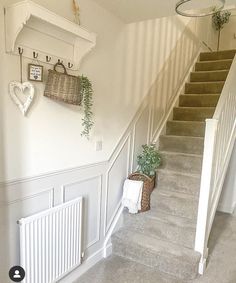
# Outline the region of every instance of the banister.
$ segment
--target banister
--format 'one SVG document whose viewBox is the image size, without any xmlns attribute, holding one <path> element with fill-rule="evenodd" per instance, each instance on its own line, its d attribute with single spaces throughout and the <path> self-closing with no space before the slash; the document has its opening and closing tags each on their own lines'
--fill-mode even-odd
<svg viewBox="0 0 236 283">
<path fill-rule="evenodd" d="M 207 245 L 212 225 L 215 215 L 222 189 L 225 176 L 236 136 L 236 60 L 236 56 L 235 56 L 223 89 L 213 117 L 212 119 L 206 119 L 206 125 L 203 158 L 198 211 L 195 244 L 195 250 L 201 254 L 201 260 L 199 266 L 199 273 L 202 275 L 206 267 L 206 262 L 208 254 L 208 250 Z"/>
<path fill-rule="evenodd" d="M 206 133 L 204 143 L 204 151 L 203 158 L 202 175 L 201 180 L 199 201 L 198 212 L 196 233 L 195 244 L 195 250 L 201 253 L 202 256 L 201 261 L 203 267 L 202 270 L 198 270 L 201 275 L 206 265 L 206 260 L 207 248 L 206 244 L 207 224 L 209 206 L 210 190 L 212 181 L 210 176 L 212 175 L 213 161 L 214 149 L 218 120 L 214 119 L 206 119 Z"/>
<path fill-rule="evenodd" d="M 219 100 L 213 117 L 215 119 L 219 119 L 219 117 L 221 113 L 225 103 L 228 96 L 227 95 L 231 90 L 232 84 L 234 84 L 235 86 L 235 92 L 236 94 L 236 84 L 234 83 L 236 79 L 235 75 L 236 73 L 236 55 L 234 58 L 225 83 Z"/>
</svg>

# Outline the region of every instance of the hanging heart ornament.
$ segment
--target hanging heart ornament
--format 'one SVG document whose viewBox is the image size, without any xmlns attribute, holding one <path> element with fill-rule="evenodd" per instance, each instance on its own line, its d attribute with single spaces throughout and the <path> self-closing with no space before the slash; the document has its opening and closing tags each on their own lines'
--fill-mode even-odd
<svg viewBox="0 0 236 283">
<path fill-rule="evenodd" d="M 35 91 L 34 88 L 34 87 L 30 82 L 26 82 L 22 83 L 16 81 L 12 81 L 9 85 L 9 89 L 10 95 L 12 99 L 18 107 L 24 116 L 25 116 L 33 100 Z M 23 95 L 27 97 L 24 103 L 23 101 L 19 97 Z"/>
</svg>

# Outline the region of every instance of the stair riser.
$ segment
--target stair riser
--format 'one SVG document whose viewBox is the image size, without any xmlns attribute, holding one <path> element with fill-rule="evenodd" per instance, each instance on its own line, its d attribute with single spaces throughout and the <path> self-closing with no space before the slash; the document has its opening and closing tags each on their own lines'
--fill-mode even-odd
<svg viewBox="0 0 236 283">
<path fill-rule="evenodd" d="M 166 134 L 169 135 L 187 136 L 204 137 L 205 131 L 205 123 L 180 123 L 173 121 L 169 121 L 168 123 L 167 121 Z"/>
<path fill-rule="evenodd" d="M 182 228 L 177 226 L 168 224 L 163 222 L 161 223 L 150 218 L 143 218 L 141 219 L 136 217 L 132 217 L 126 216 L 128 217 L 124 217 L 124 227 L 127 227 L 128 229 L 137 231 L 151 236 L 160 239 L 170 241 L 173 243 L 179 244 L 183 246 L 189 248 L 193 248 L 194 246 L 195 234 L 195 229 L 191 228 L 185 227 Z"/>
<path fill-rule="evenodd" d="M 112 243 L 113 253 L 119 256 L 124 257 L 147 266 L 154 267 L 161 271 L 179 278 L 182 279 L 195 279 L 198 274 L 198 267 L 196 264 L 192 264 L 184 261 L 184 258 L 180 260 L 166 254 L 163 256 L 155 253 L 155 251 L 146 249 L 141 246 L 135 245 L 128 245 L 119 239 L 117 238 L 113 238 Z"/>
<path fill-rule="evenodd" d="M 204 82 L 221 81 L 225 81 L 227 77 L 228 73 L 228 71 L 219 71 L 215 72 L 195 72 L 191 73 L 190 77 L 190 81 L 193 82 Z"/>
<path fill-rule="evenodd" d="M 195 65 L 195 71 L 207 71 L 224 70 L 229 70 L 231 66 L 232 63 L 231 59 L 230 61 L 226 61 L 212 62 L 197 62 Z"/>
<path fill-rule="evenodd" d="M 199 177 L 195 177 L 191 176 L 178 174 L 174 173 L 164 173 L 164 171 L 158 171 L 157 174 L 157 179 L 158 177 L 157 184 L 157 188 L 161 193 L 161 191 L 166 192 L 166 191 L 173 192 L 177 192 L 184 193 L 192 195 L 197 196 L 199 195 L 200 185 L 200 175 Z"/>
<path fill-rule="evenodd" d="M 159 150 L 163 151 L 178 152 L 184 153 L 201 154 L 203 153 L 204 140 L 203 139 L 195 138 L 197 139 L 191 138 L 181 137 L 177 137 L 161 136 L 159 140 Z"/>
<path fill-rule="evenodd" d="M 228 51 L 212 52 L 208 52 L 204 53 L 206 52 L 200 54 L 200 61 L 209 61 L 216 60 L 233 59 L 235 55 L 236 50 L 235 52 L 235 50 L 226 50 Z"/>
<path fill-rule="evenodd" d="M 224 83 L 220 82 L 217 82 L 213 83 L 186 83 L 185 89 L 185 93 L 188 94 L 214 94 L 221 93 L 224 85 Z"/>
<path fill-rule="evenodd" d="M 200 174 L 201 170 L 202 162 L 202 158 L 201 156 L 183 155 L 165 154 L 161 153 L 162 159 L 162 163 L 160 167 L 160 168 L 168 170 L 183 173 L 189 172 L 187 173 L 191 174 Z"/>
<path fill-rule="evenodd" d="M 208 118 L 212 118 L 214 114 L 215 109 L 213 108 L 200 108 L 196 107 L 195 109 L 193 108 L 174 108 L 173 118 L 174 120 L 183 121 L 204 121 Z"/>
<path fill-rule="evenodd" d="M 155 197 L 153 196 L 151 200 L 151 205 L 152 209 L 158 212 L 165 213 L 176 216 L 184 217 L 189 219 L 196 220 L 197 215 L 197 211 L 198 205 L 197 200 L 188 199 L 176 198 L 171 198 L 167 196 L 159 194 L 159 195 Z"/>
<path fill-rule="evenodd" d="M 216 107 L 220 96 L 219 95 L 215 95 L 211 94 L 213 95 L 181 95 L 179 101 L 179 106 L 184 107 Z"/>
</svg>

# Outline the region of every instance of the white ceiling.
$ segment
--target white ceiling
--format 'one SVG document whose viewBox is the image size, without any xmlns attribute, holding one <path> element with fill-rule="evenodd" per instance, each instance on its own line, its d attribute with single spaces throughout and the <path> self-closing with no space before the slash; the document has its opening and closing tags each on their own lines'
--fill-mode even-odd
<svg viewBox="0 0 236 283">
<path fill-rule="evenodd" d="M 168 16 L 175 15 L 175 5 L 178 0 L 92 0 L 94 1 L 120 18 L 127 23 L 156 18 Z M 226 5 L 234 5 L 236 8 L 236 0 L 226 0 Z M 200 0 L 198 1 L 204 1 Z"/>
</svg>

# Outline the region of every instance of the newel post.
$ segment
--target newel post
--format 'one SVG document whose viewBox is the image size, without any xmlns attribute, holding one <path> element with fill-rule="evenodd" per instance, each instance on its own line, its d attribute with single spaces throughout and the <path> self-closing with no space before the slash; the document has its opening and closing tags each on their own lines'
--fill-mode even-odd
<svg viewBox="0 0 236 283">
<path fill-rule="evenodd" d="M 214 119 L 206 119 L 206 125 L 204 145 L 203 159 L 202 168 L 201 180 L 199 202 L 198 209 L 197 224 L 195 242 L 195 250 L 201 254 L 201 260 L 199 266 L 199 273 L 203 274 L 206 267 L 206 262 L 208 255 L 208 250 L 207 246 L 208 240 L 208 221 L 210 206 L 210 197 L 212 181 L 213 166 L 215 146 L 216 136 L 217 130 L 218 120 Z"/>
</svg>

